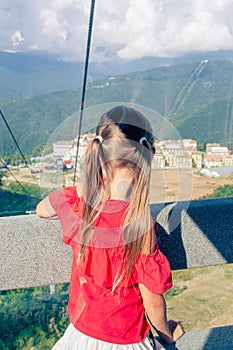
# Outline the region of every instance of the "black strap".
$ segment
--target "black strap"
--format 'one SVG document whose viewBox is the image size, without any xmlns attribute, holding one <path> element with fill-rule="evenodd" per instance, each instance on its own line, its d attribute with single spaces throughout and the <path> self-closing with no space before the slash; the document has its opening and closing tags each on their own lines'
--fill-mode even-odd
<svg viewBox="0 0 233 350">
<path fill-rule="evenodd" d="M 153 349 L 154 350 L 156 350 L 156 346 L 155 339 L 151 330 L 150 330 L 148 334 L 148 338 Z"/>
</svg>

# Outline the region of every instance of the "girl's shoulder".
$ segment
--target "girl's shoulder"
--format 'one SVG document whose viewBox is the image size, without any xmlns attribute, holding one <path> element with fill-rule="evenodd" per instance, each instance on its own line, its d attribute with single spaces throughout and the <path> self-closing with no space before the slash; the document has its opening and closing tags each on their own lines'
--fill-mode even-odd
<svg viewBox="0 0 233 350">
<path fill-rule="evenodd" d="M 73 211 L 77 211 L 80 206 L 81 202 L 78 192 L 77 193 L 77 188 L 73 186 L 68 186 L 50 193 L 49 198 L 50 202 L 56 211 L 58 215 L 61 211 L 61 213 L 67 210 L 72 209 Z"/>
<path fill-rule="evenodd" d="M 80 186 L 69 186 L 62 188 L 62 190 L 59 190 L 64 197 L 64 199 L 68 202 L 74 200 L 79 201 L 82 196 L 82 194 Z"/>
</svg>

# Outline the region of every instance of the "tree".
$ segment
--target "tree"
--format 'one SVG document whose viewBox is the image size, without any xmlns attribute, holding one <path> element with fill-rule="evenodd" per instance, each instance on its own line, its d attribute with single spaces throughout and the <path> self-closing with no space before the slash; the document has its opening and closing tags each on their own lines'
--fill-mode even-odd
<svg viewBox="0 0 233 350">
<path fill-rule="evenodd" d="M 3 185 L 3 178 L 6 177 L 7 177 L 7 176 L 6 172 L 1 169 L 0 170 L 0 187 L 4 186 Z"/>
<path fill-rule="evenodd" d="M 228 184 L 223 185 L 225 186 L 218 186 L 214 191 L 212 194 L 201 197 L 199 199 L 216 198 L 232 197 L 233 195 L 233 186 Z"/>
</svg>

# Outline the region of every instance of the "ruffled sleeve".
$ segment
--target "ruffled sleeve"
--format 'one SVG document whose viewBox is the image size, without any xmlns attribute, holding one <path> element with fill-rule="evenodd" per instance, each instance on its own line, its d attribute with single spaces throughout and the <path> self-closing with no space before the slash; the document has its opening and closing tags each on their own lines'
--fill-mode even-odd
<svg viewBox="0 0 233 350">
<path fill-rule="evenodd" d="M 142 254 L 136 259 L 135 266 L 137 274 L 137 283 L 141 283 L 153 293 L 158 294 L 163 294 L 172 287 L 172 280 L 171 271 L 169 263 L 167 259 L 157 247 L 155 252 L 150 255 L 146 255 Z"/>
<path fill-rule="evenodd" d="M 76 187 L 67 187 L 60 190 L 58 190 L 49 194 L 49 198 L 50 202 L 56 213 L 61 223 L 63 234 L 63 242 L 67 244 L 78 243 L 80 242 L 80 236 L 81 214 L 81 201 L 77 194 Z"/>
</svg>

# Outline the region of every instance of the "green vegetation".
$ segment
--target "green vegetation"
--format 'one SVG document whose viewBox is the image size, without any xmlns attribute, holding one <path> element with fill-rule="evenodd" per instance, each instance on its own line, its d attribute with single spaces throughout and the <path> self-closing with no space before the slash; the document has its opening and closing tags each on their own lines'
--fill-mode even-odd
<svg viewBox="0 0 233 350">
<path fill-rule="evenodd" d="M 7 173 L 0 168 L 0 189 L 3 185 L 3 179 L 7 177 Z"/>
<path fill-rule="evenodd" d="M 49 154 L 53 152 L 52 145 L 47 145 L 42 144 L 35 146 L 32 151 L 31 156 L 34 157 L 43 156 Z"/>
<path fill-rule="evenodd" d="M 177 271 L 173 271 L 173 279 L 174 285 L 170 292 L 166 296 L 168 304 L 168 314 L 169 318 L 178 318 L 183 321 L 186 331 L 197 329 L 211 328 L 213 327 L 231 325 L 233 320 L 232 315 L 233 308 L 231 302 L 233 276 L 232 271 L 232 264 L 226 264 L 228 265 L 211 266 Z M 172 289 L 174 289 L 174 293 L 172 296 Z M 176 294 L 176 291 L 180 291 L 181 292 Z"/>
<path fill-rule="evenodd" d="M 3 186 L 0 190 L 0 216 L 19 215 L 25 214 L 28 211 L 35 211 L 36 206 L 40 199 L 40 189 L 38 185 L 30 184 L 23 184 L 23 187 L 16 182 L 8 182 L 8 186 Z"/>
<path fill-rule="evenodd" d="M 231 113 L 233 106 L 231 90 L 233 62 L 211 61 L 205 64 L 201 62 L 153 69 L 143 72 L 121 75 L 112 80 L 107 79 L 91 82 L 87 90 L 86 107 L 109 102 L 132 102 L 146 106 L 166 117 L 176 127 L 182 138 L 195 138 L 199 144 L 199 149 L 204 150 L 206 142 L 218 142 L 233 149 L 232 142 L 232 118 Z M 0 350 L 45 350 L 50 349 L 63 332 L 69 322 L 66 310 L 67 305 L 68 285 L 56 286 L 55 294 L 50 294 L 49 287 L 0 292 Z M 51 150 L 51 144 L 46 145 L 54 131 L 65 120 L 79 110 L 81 91 L 65 91 L 35 96 L 29 96 L 38 92 L 34 89 L 41 82 L 39 64 L 34 70 L 29 82 L 23 98 L 10 101 L 2 106 L 2 110 L 23 152 L 34 157 L 39 156 Z M 226 266 L 223 274 L 218 268 L 194 269 L 174 272 L 174 287 L 166 294 L 169 304 L 169 313 L 184 320 L 187 329 L 210 326 L 210 320 L 221 317 L 231 297 L 232 291 L 228 286 L 232 280 L 232 267 Z M 35 185 L 23 184 L 24 188 L 14 182 L 5 181 L 6 173 L 0 170 L 0 216 L 22 214 L 35 208 L 40 199 L 40 187 Z M 1 152 L 5 160 L 17 163 L 16 148 L 2 120 L 0 120 L 1 134 Z M 233 185 L 218 186 L 213 194 L 201 198 L 212 198 L 233 196 Z M 9 73 L 1 69 L 3 84 L 11 84 L 13 80 L 4 78 Z M 94 124 L 93 115 L 84 120 L 84 131 L 86 125 Z M 42 84 L 48 85 L 53 71 Z M 60 136 L 66 139 L 63 129 Z M 76 126 L 71 125 L 71 130 L 76 130 Z M 216 281 L 218 290 L 214 292 Z M 69 81 L 72 76 L 65 76 Z M 227 281 L 225 288 L 223 278 Z M 16 96 L 20 95 L 18 90 Z"/>
<path fill-rule="evenodd" d="M 68 284 L 63 285 L 57 285 L 55 293 L 51 295 L 49 287 L 34 288 L 0 292 L 0 350 L 50 350 L 55 343 L 64 332 L 69 322 L 66 310 L 67 306 L 68 292 Z"/>
<path fill-rule="evenodd" d="M 228 108 L 233 109 L 233 104 L 232 99 L 230 103 L 227 99 L 222 99 L 218 99 L 213 101 L 204 106 L 202 106 L 194 111 L 192 111 L 186 116 L 179 119 L 175 124 L 181 135 L 187 135 L 187 131 L 189 130 L 188 134 L 190 138 L 197 139 L 199 143 L 207 144 L 206 139 L 208 139 L 208 142 L 212 143 L 216 142 L 216 140 L 224 145 L 231 145 L 230 140 L 231 142 L 232 137 L 231 128 L 231 119 L 227 113 Z M 205 150 L 204 146 L 201 150 Z"/>
<path fill-rule="evenodd" d="M 222 186 L 219 186 L 215 189 L 213 193 L 202 197 L 199 199 L 215 198 L 232 197 L 233 195 L 233 185 L 226 185 Z"/>
<path fill-rule="evenodd" d="M 67 312 L 67 305 L 69 284 L 55 285 L 55 292 L 51 293 L 50 287 L 41 287 L 0 292 L 0 350 L 50 350 L 54 344 L 61 336 L 69 323 Z M 166 297 L 168 305 L 168 312 L 169 318 L 178 318 L 182 320 L 185 326 L 186 331 L 193 329 L 197 329 L 232 324 L 231 300 L 232 290 L 231 286 L 233 281 L 232 269 L 232 265 L 222 265 L 199 268 L 173 271 L 173 280 L 174 284 L 173 288 L 166 293 Z M 223 288 L 218 288 L 220 284 Z"/>
<path fill-rule="evenodd" d="M 95 81 L 89 84 L 86 94 L 86 107 L 111 102 L 132 102 L 148 107 L 166 117 L 174 126 L 183 138 L 195 138 L 201 146 L 207 141 L 221 142 L 224 146 L 232 144 L 231 123 L 232 98 L 231 93 L 232 76 L 228 73 L 233 70 L 233 62 L 227 61 L 210 61 L 205 63 L 198 62 L 167 67 L 162 67 L 140 72 L 121 75 L 114 78 Z M 2 106 L 2 110 L 8 121 L 22 149 L 25 154 L 32 154 L 32 150 L 39 145 L 46 144 L 57 127 L 70 116 L 79 111 L 81 90 L 52 93 L 33 97 L 27 97 L 9 102 Z M 2 126 L 2 155 L 13 155 L 16 149 L 4 125 Z M 86 130 L 84 125 L 94 125 L 94 115 L 84 117 L 82 130 Z M 70 125 L 71 129 L 75 135 L 76 126 Z M 60 137 L 67 139 L 63 129 Z"/>
<path fill-rule="evenodd" d="M 19 183 L 12 181 L 13 182 L 8 182 L 7 190 L 13 193 L 31 195 L 29 196 L 36 197 L 40 197 L 40 188 L 38 185 L 34 184 L 24 183 L 22 188 Z M 7 188 L 5 187 L 4 187 L 5 189 Z"/>
<path fill-rule="evenodd" d="M 62 121 L 72 114 L 78 109 L 79 98 L 76 93 L 69 92 L 60 92 L 62 93 L 57 93 L 27 98 L 7 103 L 2 109 L 5 116 L 6 117 L 14 135 L 20 146 L 23 153 L 31 155 L 36 146 L 41 145 L 45 145 L 57 126 L 62 123 Z M 0 124 L 3 131 L 2 138 L 2 155 L 13 155 L 16 151 L 16 147 L 5 126 L 0 121 Z"/>
<path fill-rule="evenodd" d="M 177 287 L 179 286 L 174 286 L 173 288 L 166 292 L 166 298 L 168 299 L 183 293 L 183 292 L 187 289 L 189 288 L 187 286 Z"/>
</svg>

